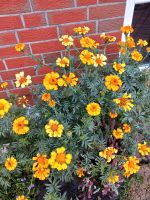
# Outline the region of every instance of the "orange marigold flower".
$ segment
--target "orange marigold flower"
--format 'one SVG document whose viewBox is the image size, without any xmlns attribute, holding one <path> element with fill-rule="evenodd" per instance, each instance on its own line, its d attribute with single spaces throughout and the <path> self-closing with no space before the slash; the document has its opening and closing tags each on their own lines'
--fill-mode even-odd
<svg viewBox="0 0 150 200">
<path fill-rule="evenodd" d="M 105 35 L 107 34 L 103 33 L 99 36 L 106 42 L 104 43 L 108 43 L 115 42 L 116 41 L 116 37 L 109 35 Z"/>
<path fill-rule="evenodd" d="M 15 75 L 16 77 L 16 83 L 15 81 L 16 87 L 20 87 L 23 88 L 31 84 L 32 83 L 31 76 L 29 76 L 29 75 L 25 77 L 24 72 L 21 72 Z"/>
<path fill-rule="evenodd" d="M 69 47 L 73 45 L 74 43 L 73 44 L 74 40 L 71 36 L 66 35 L 62 35 L 62 36 L 59 40 L 62 44 L 63 45 L 66 47 Z"/>
<path fill-rule="evenodd" d="M 12 104 L 8 102 L 8 101 L 4 99 L 0 99 L 0 118 L 3 118 L 6 113 L 8 113 L 9 109 L 11 108 Z"/>
<path fill-rule="evenodd" d="M 115 148 L 111 147 L 106 147 L 108 148 L 104 149 L 104 151 L 99 152 L 99 156 L 104 158 L 108 161 L 106 162 L 111 162 L 111 160 L 115 158 L 115 154 L 119 151 Z"/>
<path fill-rule="evenodd" d="M 62 77 L 64 81 L 64 84 L 65 88 L 67 85 L 71 85 L 72 87 L 76 86 L 78 82 L 78 77 L 73 73 L 71 72 L 67 75 L 63 75 Z"/>
<path fill-rule="evenodd" d="M 50 100 L 48 103 L 49 106 L 51 107 L 55 107 L 56 103 L 56 101 L 54 100 Z"/>
<path fill-rule="evenodd" d="M 98 43 L 96 43 L 96 41 L 89 37 L 84 37 L 80 39 L 80 43 L 83 48 L 98 48 L 96 47 L 100 44 Z"/>
<path fill-rule="evenodd" d="M 150 47 L 147 47 L 146 49 L 147 53 L 150 53 Z"/>
<path fill-rule="evenodd" d="M 50 173 L 50 169 L 41 167 L 42 166 L 37 166 L 35 171 L 34 172 L 33 176 L 36 178 L 38 178 L 40 180 L 45 180 L 47 177 L 48 179 L 48 177 Z"/>
<path fill-rule="evenodd" d="M 16 199 L 17 200 L 28 200 L 28 198 L 27 198 L 23 195 L 19 195 L 21 196 L 17 196 Z"/>
<path fill-rule="evenodd" d="M 80 178 L 84 176 L 85 176 L 85 172 L 86 170 L 82 167 L 81 167 L 77 169 L 76 172 L 77 176 Z"/>
<path fill-rule="evenodd" d="M 96 67 L 101 66 L 102 67 L 106 65 L 107 58 L 105 58 L 107 57 L 102 54 L 97 54 L 93 57 L 94 63 L 93 65 Z"/>
<path fill-rule="evenodd" d="M 45 128 L 46 132 L 49 136 L 50 137 L 61 137 L 64 130 L 64 126 L 61 124 L 56 120 L 50 119 L 47 125 L 45 125 Z"/>
<path fill-rule="evenodd" d="M 20 44 L 16 44 L 15 48 L 17 52 L 21 52 L 22 51 L 23 52 L 25 48 L 25 44 L 23 43 L 18 43 Z"/>
<path fill-rule="evenodd" d="M 145 40 L 139 39 L 137 43 L 138 46 L 143 47 L 148 45 L 148 42 Z"/>
<path fill-rule="evenodd" d="M 48 90 L 58 90 L 58 84 L 59 74 L 56 72 L 49 72 L 51 73 L 47 73 L 44 78 L 43 83 L 44 87 Z"/>
<path fill-rule="evenodd" d="M 110 174 L 110 175 L 107 179 L 108 182 L 112 184 L 114 184 L 119 181 L 119 176 L 117 175 Z"/>
<path fill-rule="evenodd" d="M 123 133 L 122 129 L 120 128 L 116 128 L 118 129 L 114 129 L 113 132 L 113 136 L 117 139 L 122 139 L 124 134 Z"/>
<path fill-rule="evenodd" d="M 131 126 L 130 125 L 125 123 L 124 125 L 123 123 L 123 129 L 124 133 L 130 133 L 131 131 Z"/>
<path fill-rule="evenodd" d="M 6 82 L 4 82 L 0 84 L 0 86 L 3 90 L 4 89 L 8 87 L 8 83 Z"/>
<path fill-rule="evenodd" d="M 94 102 L 90 103 L 86 106 L 87 113 L 91 116 L 96 116 L 100 115 L 101 111 L 101 108 L 99 104 Z"/>
<path fill-rule="evenodd" d="M 70 60 L 66 57 L 62 57 L 64 58 L 57 58 L 56 63 L 57 66 L 61 67 L 65 68 L 63 67 L 68 67 L 70 63 Z"/>
<path fill-rule="evenodd" d="M 23 116 L 21 117 L 20 117 L 14 120 L 13 125 L 13 131 L 18 135 L 22 135 L 26 134 L 29 130 L 28 123 L 29 125 L 29 121 Z"/>
<path fill-rule="evenodd" d="M 33 160 L 36 161 L 33 165 L 33 171 L 35 171 L 38 166 L 45 168 L 48 168 L 48 160 L 46 155 L 44 154 L 39 154 L 39 153 L 35 156 L 37 157 L 33 157 Z"/>
<path fill-rule="evenodd" d="M 126 42 L 126 46 L 129 48 L 134 48 L 135 47 L 135 43 L 133 37 L 129 36 L 128 35 Z"/>
<path fill-rule="evenodd" d="M 109 112 L 109 114 L 110 118 L 114 119 L 115 118 L 119 115 L 118 114 L 114 112 Z"/>
<path fill-rule="evenodd" d="M 45 93 L 43 94 L 42 95 L 42 100 L 45 101 L 45 102 L 50 100 L 51 99 L 51 95 L 49 93 Z"/>
<path fill-rule="evenodd" d="M 149 155 L 150 151 L 150 147 L 148 145 L 147 147 L 147 142 L 142 143 L 144 144 L 140 143 L 138 143 L 138 149 L 139 153 L 143 156 L 145 156 Z"/>
<path fill-rule="evenodd" d="M 93 53 L 87 50 L 83 50 L 80 54 L 80 60 L 81 60 L 83 64 L 92 65 L 94 64 L 94 58 L 93 60 L 94 54 Z"/>
<path fill-rule="evenodd" d="M 120 74 L 122 74 L 125 70 L 125 65 L 126 67 L 125 63 L 120 63 L 114 62 L 113 67 L 115 70 L 116 71 Z"/>
<path fill-rule="evenodd" d="M 17 105 L 22 105 L 23 108 L 27 108 L 26 107 L 28 103 L 28 100 L 26 96 L 21 96 L 23 97 L 18 97 L 17 103 L 19 104 Z"/>
<path fill-rule="evenodd" d="M 82 27 L 76 27 L 72 30 L 77 34 L 78 34 L 82 35 L 80 34 L 84 35 L 87 34 L 90 30 L 90 28 L 86 26 Z"/>
<path fill-rule="evenodd" d="M 136 50 L 132 51 L 131 56 L 133 60 L 138 62 L 142 60 L 143 59 L 143 55 L 138 51 L 135 49 Z"/>
<path fill-rule="evenodd" d="M 120 78 L 119 77 L 119 76 L 111 74 L 111 75 L 106 76 L 105 79 L 105 85 L 108 90 L 117 91 L 119 90 L 122 85 L 122 82 Z"/>
<path fill-rule="evenodd" d="M 122 25 L 121 30 L 124 34 L 129 34 L 133 32 L 135 30 L 130 26 L 123 26 Z"/>
</svg>

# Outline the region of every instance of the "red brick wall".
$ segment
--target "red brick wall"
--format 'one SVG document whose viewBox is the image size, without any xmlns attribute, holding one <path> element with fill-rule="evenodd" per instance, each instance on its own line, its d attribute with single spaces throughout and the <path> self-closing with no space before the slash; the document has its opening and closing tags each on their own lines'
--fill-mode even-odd
<svg viewBox="0 0 150 200">
<path fill-rule="evenodd" d="M 35 54 L 36 56 L 44 58 L 47 63 L 53 62 L 60 54 L 59 50 L 63 50 L 63 48 L 58 41 L 58 38 L 63 34 L 73 34 L 72 28 L 77 25 L 86 25 L 90 27 L 93 38 L 99 39 L 99 34 L 102 32 L 106 32 L 111 33 L 119 37 L 122 35 L 119 32 L 120 27 L 123 23 L 125 4 L 125 0 L 0 0 L 0 82 L 5 81 L 9 81 L 9 90 L 16 92 L 16 90 L 13 82 L 16 73 L 22 71 L 33 76 L 33 82 L 36 83 L 42 80 L 43 74 L 47 72 L 47 68 L 44 68 L 35 74 L 34 67 L 36 63 L 24 54 L 16 52 L 14 47 L 17 42 L 25 43 L 27 47 L 26 51 Z M 117 51 L 114 45 L 113 45 L 108 48 L 108 53 L 117 53 Z M 2 92 L 0 92 L 0 97 L 2 97 Z M 17 92 L 20 93 L 19 89 Z"/>
</svg>

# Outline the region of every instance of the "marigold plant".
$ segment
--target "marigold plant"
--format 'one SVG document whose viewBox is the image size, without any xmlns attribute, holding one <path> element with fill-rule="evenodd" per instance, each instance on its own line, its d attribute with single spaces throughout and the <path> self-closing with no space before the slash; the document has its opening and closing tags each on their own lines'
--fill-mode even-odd
<svg viewBox="0 0 150 200">
<path fill-rule="evenodd" d="M 120 187 L 138 173 L 142 165 L 143 161 L 147 162 L 150 151 L 148 129 L 150 110 L 150 94 L 147 82 L 147 73 L 141 68 L 141 64 L 150 52 L 147 41 L 141 39 L 135 41 L 131 34 L 135 30 L 130 26 L 125 26 L 120 29 L 125 36 L 125 41 L 117 41 L 116 37 L 112 35 L 108 35 L 104 33 L 100 35 L 99 41 L 95 41 L 90 35 L 90 30 L 87 26 L 73 28 L 76 38 L 68 35 L 62 35 L 59 40 L 63 47 L 62 57 L 58 57 L 53 64 L 47 65 L 43 60 L 39 60 L 39 65 L 35 67 L 35 71 L 46 65 L 50 71 L 44 76 L 42 84 L 36 85 L 35 86 L 31 76 L 21 71 L 14 77 L 16 87 L 29 88 L 29 95 L 17 96 L 13 95 L 7 90 L 8 82 L 0 83 L 0 88 L 7 91 L 7 99 L 0 98 L 0 136 L 1 140 L 0 157 L 0 199 L 15 200 L 32 200 L 43 198 L 46 200 L 94 199 L 103 199 L 103 195 L 117 195 Z M 109 45 L 114 42 L 119 48 L 118 56 L 111 62 L 106 52 Z M 16 44 L 15 48 L 19 55 L 22 53 L 26 54 L 25 44 Z M 75 46 L 76 40 L 79 40 L 80 49 Z M 34 59 L 36 59 L 34 55 L 28 54 Z"/>
</svg>

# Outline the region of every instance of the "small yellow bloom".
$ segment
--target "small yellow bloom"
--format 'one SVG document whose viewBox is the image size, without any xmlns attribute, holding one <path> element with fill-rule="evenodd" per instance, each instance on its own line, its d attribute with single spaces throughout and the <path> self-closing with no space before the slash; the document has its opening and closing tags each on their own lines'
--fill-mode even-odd
<svg viewBox="0 0 150 200">
<path fill-rule="evenodd" d="M 12 104 L 8 102 L 8 101 L 4 99 L 0 99 L 0 118 L 3 118 L 6 113 L 8 113 L 9 109 L 11 108 Z"/>
<path fill-rule="evenodd" d="M 63 75 L 62 77 L 64 81 L 64 84 L 65 88 L 67 85 L 71 85 L 72 87 L 76 86 L 78 82 L 78 77 L 73 73 L 71 72 L 67 75 Z"/>
<path fill-rule="evenodd" d="M 15 169 L 16 169 L 17 165 L 17 160 L 13 157 L 8 157 L 5 162 L 5 166 L 7 170 L 12 171 Z"/>
<path fill-rule="evenodd" d="M 116 37 L 115 36 L 107 35 L 104 33 L 103 33 L 99 36 L 106 42 L 104 43 L 108 43 L 115 42 L 116 41 Z"/>
<path fill-rule="evenodd" d="M 150 47 L 147 47 L 146 49 L 147 53 L 150 53 Z"/>
<path fill-rule="evenodd" d="M 23 97 L 18 97 L 17 103 L 19 104 L 17 105 L 22 105 L 23 108 L 27 108 L 26 107 L 28 103 L 28 100 L 26 96 L 21 96 Z"/>
<path fill-rule="evenodd" d="M 6 82 L 4 82 L 0 84 L 0 88 L 4 89 L 8 87 L 8 83 Z"/>
<path fill-rule="evenodd" d="M 46 102 L 50 100 L 51 99 L 51 95 L 49 93 L 46 93 L 42 94 L 42 100 Z"/>
<path fill-rule="evenodd" d="M 74 40 L 71 36 L 65 35 L 63 35 L 59 40 L 62 44 L 63 45 L 66 47 L 68 46 L 69 47 L 73 45 L 74 43 L 73 44 Z"/>
<path fill-rule="evenodd" d="M 122 139 L 124 134 L 123 133 L 122 129 L 120 128 L 116 128 L 118 129 L 114 129 L 113 132 L 113 136 L 117 139 Z"/>
<path fill-rule="evenodd" d="M 93 53 L 87 50 L 83 50 L 80 54 L 80 56 L 79 56 L 81 61 L 82 61 L 83 64 L 92 65 L 94 64 L 94 58 L 93 60 L 94 54 Z"/>
<path fill-rule="evenodd" d="M 50 100 L 48 103 L 49 106 L 51 107 L 55 107 L 56 103 L 56 101 L 54 100 Z"/>
<path fill-rule="evenodd" d="M 27 198 L 23 195 L 19 196 L 15 199 L 18 200 L 28 200 L 28 198 Z"/>
<path fill-rule="evenodd" d="M 138 143 L 138 149 L 139 153 L 143 156 L 145 156 L 149 155 L 150 151 L 150 147 L 148 145 L 147 147 L 147 142 L 142 143 L 144 144 L 140 143 Z"/>
<path fill-rule="evenodd" d="M 72 159 L 72 155 L 71 154 L 67 154 L 65 151 L 65 148 L 63 147 L 59 147 L 61 148 L 57 148 L 56 151 L 52 151 L 51 154 L 49 161 L 49 163 L 51 166 L 51 168 L 56 169 L 59 171 L 62 170 L 66 170 L 68 166 L 68 164 L 70 164 Z"/>
<path fill-rule="evenodd" d="M 48 179 L 48 177 L 50 173 L 50 169 L 41 167 L 42 166 L 37 166 L 35 171 L 34 172 L 33 176 L 34 178 L 38 178 L 40 180 L 45 180 L 47 177 Z"/>
<path fill-rule="evenodd" d="M 124 175 L 127 177 L 128 177 L 133 174 L 138 172 L 140 168 L 141 167 L 137 164 L 139 164 L 139 160 L 134 156 L 130 156 L 128 159 L 123 165 L 125 171 Z"/>
<path fill-rule="evenodd" d="M 131 56 L 133 60 L 138 62 L 142 60 L 143 58 L 143 56 L 140 52 L 135 49 L 131 54 Z"/>
<path fill-rule="evenodd" d="M 51 73 L 47 73 L 44 78 L 43 83 L 44 87 L 48 90 L 58 90 L 58 84 L 59 74 L 56 72 L 49 72 Z"/>
<path fill-rule="evenodd" d="M 56 120 L 51 119 L 51 121 L 50 119 L 47 125 L 45 125 L 46 134 L 47 132 L 49 136 L 50 137 L 61 137 L 64 129 L 64 126 L 62 124 L 58 124 L 60 123 Z"/>
<path fill-rule="evenodd" d="M 99 104 L 94 102 L 90 103 L 86 106 L 87 113 L 91 116 L 96 116 L 100 115 L 101 111 L 101 108 Z"/>
<path fill-rule="evenodd" d="M 114 112 L 109 112 L 109 114 L 110 118 L 114 119 L 115 118 L 119 115 L 118 114 Z"/>
<path fill-rule="evenodd" d="M 122 33 L 127 34 L 129 34 L 133 32 L 134 30 L 131 26 L 127 25 L 129 26 L 122 26 L 121 29 Z"/>
<path fill-rule="evenodd" d="M 124 125 L 123 123 L 123 132 L 126 133 L 130 133 L 131 131 L 131 126 L 130 125 L 125 123 Z"/>
<path fill-rule="evenodd" d="M 135 42 L 133 38 L 134 37 L 128 36 L 127 35 L 126 46 L 129 48 L 134 48 L 135 46 Z"/>
<path fill-rule="evenodd" d="M 25 48 L 25 44 L 23 43 L 18 43 L 20 44 L 16 44 L 15 48 L 17 52 L 21 52 L 22 51 L 23 52 Z"/>
<path fill-rule="evenodd" d="M 98 43 L 96 43 L 96 41 L 89 37 L 84 37 L 80 39 L 80 41 L 81 47 L 86 48 L 98 48 L 96 47 L 100 44 Z"/>
<path fill-rule="evenodd" d="M 108 148 L 104 149 L 104 151 L 99 152 L 99 156 L 105 158 L 106 159 L 108 163 L 112 161 L 111 160 L 115 158 L 115 154 L 119 151 L 115 148 L 111 147 L 106 147 Z"/>
<path fill-rule="evenodd" d="M 32 83 L 31 76 L 29 76 L 29 75 L 25 77 L 24 74 L 24 72 L 21 72 L 15 75 L 16 77 L 16 81 L 15 82 L 17 89 L 19 87 L 23 88 L 31 84 Z"/>
<path fill-rule="evenodd" d="M 94 63 L 93 65 L 96 67 L 101 66 L 102 67 L 106 65 L 107 58 L 105 58 L 107 57 L 102 54 L 98 54 L 93 57 Z"/>
<path fill-rule="evenodd" d="M 113 102 L 115 102 L 119 107 L 124 109 L 126 111 L 130 111 L 134 105 L 133 104 L 133 100 L 131 98 L 131 94 L 123 93 L 125 94 L 121 97 L 113 100 Z"/>
<path fill-rule="evenodd" d="M 105 85 L 108 90 L 117 91 L 119 90 L 122 85 L 122 82 L 120 78 L 119 77 L 119 76 L 111 74 L 111 75 L 106 76 L 105 79 Z"/>
<path fill-rule="evenodd" d="M 122 74 L 125 70 L 125 65 L 126 67 L 125 63 L 120 63 L 114 62 L 113 67 L 115 70 L 116 71 L 120 74 Z"/>
<path fill-rule="evenodd" d="M 119 181 L 119 176 L 117 175 L 110 175 L 107 179 L 109 183 L 114 184 Z"/>
<path fill-rule="evenodd" d="M 90 28 L 86 26 L 82 27 L 76 27 L 72 30 L 77 34 L 84 35 L 88 33 L 90 30 Z"/>
<path fill-rule="evenodd" d="M 147 46 L 148 44 L 149 43 L 145 40 L 139 39 L 137 43 L 137 45 L 139 45 L 141 47 Z"/>
<path fill-rule="evenodd" d="M 70 63 L 70 61 L 67 57 L 63 57 L 61 60 L 61 58 L 57 58 L 56 63 L 57 66 L 61 67 L 65 68 L 63 67 L 68 67 Z"/>
<path fill-rule="evenodd" d="M 83 168 L 81 167 L 77 169 L 76 172 L 77 176 L 80 178 L 84 176 L 85 175 L 85 171 L 87 171 Z"/>
<path fill-rule="evenodd" d="M 22 116 L 23 117 L 20 117 L 14 120 L 13 125 L 13 131 L 18 135 L 22 135 L 26 134 L 29 130 L 28 123 L 29 125 L 29 122 L 26 118 Z"/>
</svg>

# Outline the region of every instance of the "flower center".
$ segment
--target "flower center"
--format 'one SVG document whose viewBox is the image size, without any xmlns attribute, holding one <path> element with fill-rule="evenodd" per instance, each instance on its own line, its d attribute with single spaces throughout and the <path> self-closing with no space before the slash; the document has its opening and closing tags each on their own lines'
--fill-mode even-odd
<svg viewBox="0 0 150 200">
<path fill-rule="evenodd" d="M 99 58 L 97 58 L 96 61 L 98 64 L 101 64 L 102 62 L 103 61 Z"/>
<path fill-rule="evenodd" d="M 90 60 L 91 59 L 91 55 L 90 54 L 86 54 L 85 57 L 85 59 Z"/>
<path fill-rule="evenodd" d="M 49 80 L 49 84 L 54 85 L 58 84 L 57 83 L 57 79 L 53 77 L 52 76 Z"/>
<path fill-rule="evenodd" d="M 111 150 L 107 150 L 107 154 L 106 152 L 107 156 L 112 156 L 112 152 L 113 153 Z"/>
<path fill-rule="evenodd" d="M 27 79 L 25 77 L 21 77 L 19 80 L 20 84 L 26 83 Z"/>
<path fill-rule="evenodd" d="M 64 38 L 63 41 L 65 43 L 67 43 L 71 41 L 67 38 Z"/>
<path fill-rule="evenodd" d="M 57 153 L 56 160 L 57 162 L 61 164 L 65 163 L 66 161 L 66 157 L 65 153 L 59 153 L 58 155 Z"/>
<path fill-rule="evenodd" d="M 4 106 L 1 102 L 0 105 L 0 110 L 4 110 Z"/>
<path fill-rule="evenodd" d="M 37 160 L 37 162 L 41 164 L 45 164 L 45 158 L 43 156 L 39 156 Z"/>
<path fill-rule="evenodd" d="M 125 106 L 127 103 L 128 99 L 124 98 L 119 98 L 120 102 L 119 105 L 121 106 Z"/>
<path fill-rule="evenodd" d="M 52 124 L 51 127 L 52 131 L 57 131 L 58 129 L 58 125 L 56 124 Z"/>
<path fill-rule="evenodd" d="M 24 128 L 25 124 L 23 122 L 19 122 L 21 123 L 18 123 L 18 128 L 21 128 L 19 129 Z"/>
</svg>

